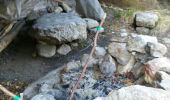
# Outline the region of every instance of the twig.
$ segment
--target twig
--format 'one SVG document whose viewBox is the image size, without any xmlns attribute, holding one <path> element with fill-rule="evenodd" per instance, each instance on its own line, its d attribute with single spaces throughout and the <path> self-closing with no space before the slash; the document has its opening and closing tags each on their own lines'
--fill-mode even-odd
<svg viewBox="0 0 170 100">
<path fill-rule="evenodd" d="M 75 91 L 77 88 L 80 82 L 84 76 L 85 73 L 90 60 L 95 50 L 96 45 L 97 47 L 97 42 L 99 31 L 97 30 L 94 40 L 94 44 L 89 57 L 88 58 L 83 68 L 83 70 L 79 78 L 78 79 L 78 80 L 75 85 L 71 91 L 71 96 L 70 94 L 69 100 L 73 100 L 72 99 L 74 95 Z M 101 27 L 102 26 L 105 20 L 106 16 L 106 14 L 105 14 L 101 21 L 100 25 L 98 26 Z"/>
<path fill-rule="evenodd" d="M 0 38 L 0 52 L 6 48 L 12 41 L 17 35 L 22 27 L 23 27 L 24 24 L 25 26 L 25 21 L 18 21 L 6 35 L 2 38 Z"/>
<path fill-rule="evenodd" d="M 1 89 L 4 93 L 13 98 L 15 97 L 15 94 L 11 92 L 1 85 L 0 86 L 0 91 Z"/>
</svg>

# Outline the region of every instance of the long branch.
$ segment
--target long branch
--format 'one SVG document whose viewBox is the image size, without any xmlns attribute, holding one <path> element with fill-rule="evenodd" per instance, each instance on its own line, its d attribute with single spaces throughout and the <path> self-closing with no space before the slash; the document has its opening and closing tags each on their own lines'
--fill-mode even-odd
<svg viewBox="0 0 170 100">
<path fill-rule="evenodd" d="M 75 85 L 71 91 L 71 96 L 70 94 L 69 100 L 73 100 L 72 99 L 77 88 L 80 82 L 84 76 L 85 73 L 90 60 L 94 52 L 97 45 L 97 41 L 99 32 L 98 29 L 95 35 L 94 42 L 94 43 L 93 47 L 90 53 L 90 55 L 87 60 L 83 68 L 83 70 L 78 80 Z M 105 14 L 101 21 L 100 25 L 98 26 L 101 27 L 102 26 L 105 20 L 106 16 L 106 14 Z"/>
</svg>

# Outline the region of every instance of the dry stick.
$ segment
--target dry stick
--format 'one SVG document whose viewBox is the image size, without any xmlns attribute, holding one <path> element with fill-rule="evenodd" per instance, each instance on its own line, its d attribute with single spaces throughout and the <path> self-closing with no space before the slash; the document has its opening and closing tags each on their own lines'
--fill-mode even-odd
<svg viewBox="0 0 170 100">
<path fill-rule="evenodd" d="M 78 80 L 75 85 L 71 91 L 71 96 L 70 94 L 69 100 L 72 100 L 74 94 L 76 89 L 77 89 L 78 86 L 80 82 L 84 76 L 85 73 L 90 60 L 95 50 L 96 45 L 97 47 L 97 42 L 99 31 L 97 30 L 94 40 L 94 45 L 91 51 L 90 55 L 87 60 L 83 68 L 83 70 Z M 101 21 L 100 25 L 98 26 L 101 27 L 102 26 L 105 20 L 106 16 L 106 14 L 105 14 Z"/>
<path fill-rule="evenodd" d="M 1 85 L 0 86 L 0 90 L 1 90 L 6 94 L 11 97 L 14 98 L 16 95 L 11 92 Z"/>
</svg>

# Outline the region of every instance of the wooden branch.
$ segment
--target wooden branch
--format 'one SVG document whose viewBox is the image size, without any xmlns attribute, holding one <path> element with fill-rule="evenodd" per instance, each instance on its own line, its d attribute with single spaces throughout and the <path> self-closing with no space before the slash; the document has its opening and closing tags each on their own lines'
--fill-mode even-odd
<svg viewBox="0 0 170 100">
<path fill-rule="evenodd" d="M 11 92 L 1 85 L 0 86 L 0 90 L 2 91 L 7 95 L 13 98 L 15 97 L 15 94 Z"/>
<path fill-rule="evenodd" d="M 0 39 L 2 39 L 13 27 L 16 22 L 15 21 L 6 26 L 4 28 L 0 33 L 1 35 L 0 34 Z"/>
<path fill-rule="evenodd" d="M 98 29 L 95 35 L 94 42 L 94 43 L 93 47 L 90 53 L 90 55 L 87 60 L 83 68 L 83 70 L 79 78 L 78 79 L 78 80 L 75 85 L 71 91 L 71 96 L 70 94 L 69 100 L 73 100 L 72 99 L 77 88 L 80 82 L 84 76 L 85 73 L 90 60 L 91 60 L 91 58 L 94 52 L 97 45 L 97 41 L 99 32 Z M 105 20 L 106 16 L 106 14 L 105 14 L 101 21 L 100 25 L 98 26 L 101 27 L 102 26 Z"/>
<path fill-rule="evenodd" d="M 2 52 L 13 40 L 19 32 L 20 30 L 23 26 L 24 24 L 25 26 L 25 22 L 24 21 L 20 21 L 16 23 L 10 31 L 8 30 L 10 32 L 6 33 L 6 35 L 1 39 L 0 40 L 0 52 Z"/>
</svg>

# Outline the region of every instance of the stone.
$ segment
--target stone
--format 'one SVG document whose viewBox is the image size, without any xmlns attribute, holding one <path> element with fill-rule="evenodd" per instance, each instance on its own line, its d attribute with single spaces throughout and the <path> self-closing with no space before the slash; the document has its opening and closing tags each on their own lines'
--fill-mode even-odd
<svg viewBox="0 0 170 100">
<path fill-rule="evenodd" d="M 61 44 L 67 42 L 72 42 L 74 40 L 83 40 L 87 38 L 86 23 L 83 19 L 78 16 L 75 15 L 71 13 L 50 13 L 43 16 L 38 19 L 33 27 L 35 32 L 36 33 L 30 33 L 32 36 L 38 40 L 40 40 L 55 44 Z"/>
<path fill-rule="evenodd" d="M 126 45 L 126 43 L 119 43 L 113 42 L 108 45 L 108 50 L 109 54 L 110 54 L 114 57 L 115 57 L 118 63 L 122 65 L 124 65 L 128 64 L 128 63 L 130 59 L 131 55 L 128 51 Z"/>
<path fill-rule="evenodd" d="M 121 34 L 122 33 L 126 33 L 128 31 L 125 29 L 120 29 Z"/>
<path fill-rule="evenodd" d="M 74 61 L 67 63 L 65 67 L 64 68 L 65 73 L 66 72 L 78 70 L 81 68 L 81 62 L 79 61 Z"/>
<path fill-rule="evenodd" d="M 98 63 L 98 60 L 93 57 L 92 56 L 88 64 L 88 67 L 94 67 L 92 66 Z M 81 59 L 82 66 L 84 66 L 87 61 L 89 57 L 89 54 L 83 54 L 82 58 Z"/>
<path fill-rule="evenodd" d="M 100 70 L 104 75 L 104 76 L 109 77 L 111 77 L 116 70 L 116 63 L 114 59 L 109 55 L 107 55 L 109 54 L 105 55 L 103 59 L 99 62 L 99 66 Z"/>
<path fill-rule="evenodd" d="M 108 96 L 104 97 L 99 97 L 93 100 L 125 100 L 126 97 L 126 100 L 160 100 L 160 97 L 163 100 L 169 100 L 170 98 L 170 92 L 160 89 L 149 87 L 138 85 L 131 85 L 133 86 L 124 87 L 116 91 L 114 91 L 110 92 Z"/>
<path fill-rule="evenodd" d="M 76 9 L 79 14 L 86 18 L 91 18 L 96 20 L 100 20 L 104 17 L 105 13 L 100 4 L 98 0 L 75 0 L 76 2 Z"/>
<path fill-rule="evenodd" d="M 53 85 L 56 84 L 60 83 L 61 79 L 60 81 L 60 73 L 63 68 L 64 67 L 61 67 L 57 68 L 57 69 L 50 72 L 46 75 L 35 82 L 34 82 L 27 87 L 24 91 L 23 93 L 24 95 L 24 100 L 32 100 L 30 99 L 39 93 L 39 89 L 41 84 L 46 84 L 50 87 L 51 87 L 55 86 Z"/>
<path fill-rule="evenodd" d="M 166 57 L 162 57 L 160 58 L 156 58 L 147 62 L 146 64 L 145 62 L 145 69 L 144 67 L 145 73 L 145 81 L 149 83 L 152 83 L 155 78 L 155 76 L 156 72 L 160 71 L 164 71 L 165 72 L 170 73 L 170 65 L 169 67 L 170 63 L 170 60 Z"/>
<path fill-rule="evenodd" d="M 165 89 L 165 90 L 170 92 L 170 80 L 162 80 L 159 85 L 164 89 Z"/>
<path fill-rule="evenodd" d="M 99 22 L 93 19 L 88 18 L 84 18 L 84 20 L 85 20 L 87 25 L 87 29 L 95 28 L 95 27 L 99 26 Z"/>
<path fill-rule="evenodd" d="M 47 44 L 43 42 L 39 42 L 36 46 L 37 50 L 37 52 L 39 56 L 48 58 L 54 56 L 56 53 L 56 46 L 54 45 Z"/>
<path fill-rule="evenodd" d="M 49 91 L 51 88 L 52 90 L 52 86 L 50 86 L 47 84 L 42 84 L 39 90 L 40 93 L 45 93 Z"/>
<path fill-rule="evenodd" d="M 164 45 L 160 43 L 152 43 L 148 42 L 147 45 L 149 48 L 151 56 L 156 57 L 162 57 L 166 54 L 167 50 L 167 47 Z"/>
<path fill-rule="evenodd" d="M 64 44 L 58 48 L 57 53 L 62 55 L 66 55 L 71 51 L 71 47 L 69 45 L 65 44 Z"/>
<path fill-rule="evenodd" d="M 163 38 L 162 41 L 166 44 L 170 44 L 170 38 Z"/>
<path fill-rule="evenodd" d="M 144 65 L 140 62 L 136 62 L 133 67 L 131 71 L 136 79 L 137 79 L 143 75 L 144 73 Z"/>
<path fill-rule="evenodd" d="M 158 83 L 160 87 L 168 91 L 170 91 L 170 84 L 169 86 L 170 82 L 170 75 L 165 72 L 161 71 L 158 71 L 156 74 L 156 79 L 160 82 Z"/>
<path fill-rule="evenodd" d="M 156 72 L 156 79 L 159 81 L 166 80 L 170 80 L 170 75 L 165 72 L 161 71 L 157 71 L 159 72 Z"/>
<path fill-rule="evenodd" d="M 126 29 L 121 29 L 120 32 L 120 36 L 123 37 L 127 37 L 128 35 L 128 33 Z"/>
<path fill-rule="evenodd" d="M 60 13 L 64 10 L 60 7 L 57 7 L 54 11 L 56 13 Z"/>
<path fill-rule="evenodd" d="M 72 42 L 71 45 L 71 47 L 75 48 L 73 47 L 78 47 L 80 45 L 78 43 L 74 42 Z"/>
<path fill-rule="evenodd" d="M 136 27 L 136 29 L 137 33 L 145 35 L 149 35 L 150 31 L 150 29 L 145 27 Z"/>
<path fill-rule="evenodd" d="M 65 4 L 66 3 L 69 7 L 71 7 L 72 10 L 75 10 L 76 6 L 76 1 L 74 0 L 63 0 Z"/>
<path fill-rule="evenodd" d="M 61 2 L 60 4 L 65 12 L 67 13 L 71 11 L 72 11 L 71 7 L 68 6 L 70 5 L 65 4 L 67 3 Z"/>
<path fill-rule="evenodd" d="M 54 1 L 50 1 L 50 2 L 46 0 L 37 1 L 35 0 L 13 0 L 11 1 L 1 0 L 0 7 L 1 11 L 0 12 L 1 17 L 7 20 L 11 20 L 9 21 L 15 20 L 22 19 L 28 16 L 28 14 L 30 14 L 32 12 L 40 13 L 41 12 L 46 12 L 47 9 L 45 8 L 49 7 L 53 7 L 58 6 L 58 3 Z"/>
<path fill-rule="evenodd" d="M 126 63 L 128 64 L 124 66 L 119 64 L 117 68 L 117 72 L 121 74 L 123 74 L 131 71 L 135 63 L 135 57 L 133 56 L 132 55 L 128 63 Z"/>
<path fill-rule="evenodd" d="M 54 89 L 52 89 L 46 93 L 53 96 L 54 96 L 55 100 L 68 100 L 69 95 L 68 94 L 66 91 Z"/>
<path fill-rule="evenodd" d="M 105 48 L 101 47 L 96 47 L 95 50 L 94 55 L 95 53 L 95 57 L 99 58 L 103 58 L 101 57 L 105 56 L 106 52 Z"/>
<path fill-rule="evenodd" d="M 139 85 L 143 85 L 145 83 L 144 76 L 142 76 L 138 78 L 134 83 L 134 84 Z"/>
<path fill-rule="evenodd" d="M 137 14 L 136 12 L 135 18 L 135 22 L 137 23 L 135 23 L 137 26 L 150 28 L 154 28 L 156 25 L 159 19 L 158 15 L 154 13 L 150 12 L 138 12 Z"/>
<path fill-rule="evenodd" d="M 120 33 L 120 36 L 123 37 L 127 37 L 128 35 L 128 33 L 126 32 L 122 33 Z"/>
<path fill-rule="evenodd" d="M 134 52 L 146 53 L 145 48 L 148 42 L 155 43 L 159 42 L 158 41 L 157 38 L 153 36 L 143 35 L 136 35 L 134 36 L 130 39 L 129 40 L 127 46 L 129 51 L 131 52 L 136 51 Z"/>
<path fill-rule="evenodd" d="M 56 100 L 54 97 L 54 96 L 46 94 L 39 94 L 35 96 L 30 100 Z"/>
</svg>

